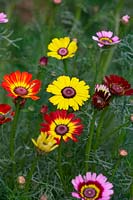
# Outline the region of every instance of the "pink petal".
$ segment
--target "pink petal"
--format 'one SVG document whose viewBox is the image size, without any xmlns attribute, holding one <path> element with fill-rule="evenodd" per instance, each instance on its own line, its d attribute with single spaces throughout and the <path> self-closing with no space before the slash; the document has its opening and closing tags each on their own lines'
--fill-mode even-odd
<svg viewBox="0 0 133 200">
<path fill-rule="evenodd" d="M 103 47 L 104 45 L 100 43 L 98 43 L 99 48 L 100 47 Z"/>
<path fill-rule="evenodd" d="M 102 195 L 103 195 L 104 198 L 106 195 L 106 197 L 111 195 L 115 192 L 112 190 L 106 190 L 108 191 L 104 191 Z"/>
<path fill-rule="evenodd" d="M 81 198 L 79 194 L 75 192 L 72 192 L 71 195 L 76 198 L 80 199 Z"/>
<path fill-rule="evenodd" d="M 91 172 L 87 172 L 85 177 L 86 179 L 86 181 L 91 180 Z"/>
<path fill-rule="evenodd" d="M 107 31 L 103 31 L 101 32 L 103 37 L 107 37 L 108 32 Z"/>
<path fill-rule="evenodd" d="M 119 37 L 118 36 L 114 36 L 112 39 L 113 42 L 115 42 L 119 41 Z"/>
<path fill-rule="evenodd" d="M 99 41 L 98 37 L 94 36 L 92 36 L 92 39 L 96 41 Z"/>
<path fill-rule="evenodd" d="M 97 180 L 96 179 L 96 175 L 97 177 L 96 173 L 93 173 L 91 179 L 93 181 Z"/>
<path fill-rule="evenodd" d="M 109 31 L 108 30 L 107 37 L 110 38 L 111 38 L 113 34 L 113 32 Z"/>
<path fill-rule="evenodd" d="M 102 37 L 102 33 L 101 32 L 97 32 L 96 34 L 100 39 Z"/>
<path fill-rule="evenodd" d="M 105 175 L 99 174 L 96 179 L 98 182 L 105 184 L 105 183 L 107 179 L 107 177 L 103 176 Z"/>
</svg>

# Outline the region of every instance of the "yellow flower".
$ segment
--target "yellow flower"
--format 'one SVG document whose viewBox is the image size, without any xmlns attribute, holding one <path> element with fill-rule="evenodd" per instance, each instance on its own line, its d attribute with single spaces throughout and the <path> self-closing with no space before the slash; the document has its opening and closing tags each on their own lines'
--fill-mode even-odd
<svg viewBox="0 0 133 200">
<path fill-rule="evenodd" d="M 33 144 L 41 151 L 47 153 L 53 150 L 59 146 L 53 136 L 49 135 L 45 132 L 41 132 L 41 133 L 38 137 L 36 142 L 33 138 L 32 140 Z"/>
<path fill-rule="evenodd" d="M 70 39 L 69 37 L 65 37 L 63 38 L 59 38 L 61 39 L 56 38 L 52 39 L 52 41 L 48 46 L 48 50 L 52 51 L 50 52 L 49 53 L 48 51 L 47 56 L 50 56 L 60 60 L 63 59 L 70 58 L 68 57 L 73 57 L 75 53 L 76 52 L 78 47 L 77 46 L 77 42 L 75 41 L 71 41 L 70 43 Z"/>
<path fill-rule="evenodd" d="M 52 105 L 57 105 L 57 109 L 61 109 L 68 110 L 70 105 L 75 111 L 78 110 L 79 110 L 79 106 L 82 106 L 84 103 L 84 101 L 87 101 L 89 97 L 90 99 L 89 91 L 89 87 L 90 86 L 86 85 L 85 81 L 79 81 L 79 79 L 75 77 L 70 78 L 69 76 L 61 76 L 59 77 L 50 84 L 48 86 L 46 90 L 46 91 L 51 93 L 55 95 L 54 96 L 49 98 L 49 101 L 54 104 Z"/>
</svg>

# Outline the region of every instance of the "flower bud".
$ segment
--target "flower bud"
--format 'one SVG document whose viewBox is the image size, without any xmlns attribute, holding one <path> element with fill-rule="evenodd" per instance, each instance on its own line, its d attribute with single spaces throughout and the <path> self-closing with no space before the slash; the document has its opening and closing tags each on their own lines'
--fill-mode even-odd
<svg viewBox="0 0 133 200">
<path fill-rule="evenodd" d="M 124 24 L 128 24 L 130 19 L 130 16 L 126 15 L 121 18 L 121 22 Z"/>
<path fill-rule="evenodd" d="M 124 149 L 120 149 L 119 151 L 119 155 L 123 157 L 127 156 L 128 154 L 128 152 Z"/>
<path fill-rule="evenodd" d="M 44 56 L 40 58 L 39 63 L 40 66 L 46 66 L 48 63 L 48 58 Z"/>
</svg>

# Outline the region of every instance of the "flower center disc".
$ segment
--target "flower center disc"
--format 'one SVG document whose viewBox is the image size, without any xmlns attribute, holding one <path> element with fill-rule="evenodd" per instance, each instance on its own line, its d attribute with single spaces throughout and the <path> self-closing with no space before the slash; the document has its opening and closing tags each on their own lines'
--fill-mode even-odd
<svg viewBox="0 0 133 200">
<path fill-rule="evenodd" d="M 26 89 L 22 87 L 18 87 L 14 89 L 14 92 L 19 95 L 26 95 L 28 93 L 27 89 Z"/>
<path fill-rule="evenodd" d="M 71 98 L 75 96 L 76 95 L 76 91 L 72 88 L 70 87 L 66 87 L 62 90 L 62 94 L 64 98 Z"/>
<path fill-rule="evenodd" d="M 111 86 L 112 91 L 114 91 L 116 93 L 121 94 L 123 91 L 123 89 L 120 85 L 112 84 L 112 88 Z"/>
<path fill-rule="evenodd" d="M 68 52 L 67 48 L 61 48 L 58 50 L 58 54 L 62 56 L 66 56 L 68 53 Z"/>
<path fill-rule="evenodd" d="M 83 193 L 85 197 L 90 198 L 91 198 L 95 197 L 96 193 L 96 190 L 92 188 L 86 188 Z"/>
<path fill-rule="evenodd" d="M 101 43 L 107 44 L 112 43 L 112 40 L 106 37 L 104 38 L 100 38 Z"/>
<path fill-rule="evenodd" d="M 65 125 L 59 125 L 55 128 L 55 132 L 60 135 L 65 135 L 68 131 L 68 127 Z"/>
<path fill-rule="evenodd" d="M 0 114 L 0 121 L 3 121 L 5 118 L 6 117 L 2 114 Z"/>
</svg>

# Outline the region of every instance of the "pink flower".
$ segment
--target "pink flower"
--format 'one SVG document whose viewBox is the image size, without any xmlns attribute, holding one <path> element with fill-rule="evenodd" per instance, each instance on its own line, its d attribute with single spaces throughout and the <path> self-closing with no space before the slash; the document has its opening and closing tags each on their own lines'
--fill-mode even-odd
<svg viewBox="0 0 133 200">
<path fill-rule="evenodd" d="M 131 16 L 126 15 L 121 18 L 121 22 L 124 24 L 128 24 L 130 17 Z"/>
<path fill-rule="evenodd" d="M 61 0 L 54 0 L 52 1 L 56 4 L 59 4 L 63 1 Z"/>
<path fill-rule="evenodd" d="M 105 176 L 101 174 L 97 175 L 96 173 L 87 172 L 86 175 L 83 176 L 79 175 L 74 178 L 76 179 L 72 179 L 72 183 L 76 192 L 72 192 L 72 196 L 79 199 L 84 200 L 110 200 L 111 196 L 114 192 L 112 188 L 114 188 L 113 187 L 112 183 L 108 182 L 106 177 Z"/>
<path fill-rule="evenodd" d="M 7 15 L 2 12 L 1 14 L 0 12 L 0 23 L 7 23 L 8 22 Z"/>
<path fill-rule="evenodd" d="M 96 35 L 98 36 L 92 36 L 92 39 L 96 41 L 97 42 L 99 47 L 110 46 L 116 44 L 120 42 L 120 40 L 118 36 L 113 36 L 113 32 L 109 31 L 100 31 L 102 32 L 97 32 Z"/>
</svg>

